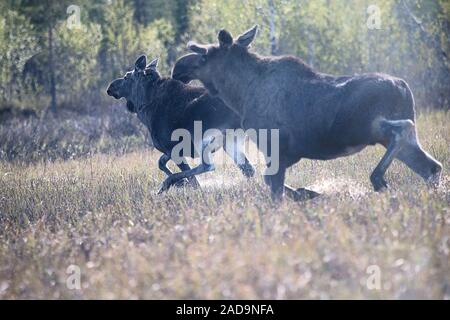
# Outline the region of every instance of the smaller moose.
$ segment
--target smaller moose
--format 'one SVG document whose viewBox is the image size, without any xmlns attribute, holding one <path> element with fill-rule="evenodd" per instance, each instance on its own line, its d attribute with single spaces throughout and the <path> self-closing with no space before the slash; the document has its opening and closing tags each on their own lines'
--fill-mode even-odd
<svg viewBox="0 0 450 320">
<path fill-rule="evenodd" d="M 134 70 L 126 73 L 124 77 L 114 80 L 107 89 L 107 94 L 117 99 L 126 98 L 127 108 L 130 112 L 135 113 L 140 120 L 148 129 L 156 149 L 163 153 L 158 162 L 159 168 L 168 176 L 162 185 L 158 193 L 162 193 L 178 182 L 187 179 L 192 186 L 200 187 L 195 175 L 214 170 L 210 157 L 215 148 L 206 153 L 203 152 L 214 138 L 203 138 L 199 145 L 193 140 L 194 134 L 194 121 L 202 121 L 202 136 L 209 129 L 216 129 L 222 132 L 227 129 L 240 129 L 240 119 L 226 107 L 222 101 L 207 94 L 204 88 L 191 86 L 170 78 L 162 78 L 157 70 L 157 58 L 147 65 L 147 57 L 143 55 L 136 60 Z M 179 141 L 171 141 L 172 133 L 177 129 L 186 129 L 192 138 L 191 154 L 181 154 L 182 163 L 175 161 L 181 172 L 173 174 L 167 166 L 168 161 L 172 159 L 172 151 Z M 239 141 L 228 149 L 224 144 L 224 149 L 238 166 L 246 177 L 252 177 L 256 171 L 243 153 L 243 141 Z M 199 166 L 191 169 L 183 157 L 194 158 L 203 154 L 207 161 L 203 160 Z M 237 161 L 241 158 L 245 161 Z"/>
</svg>

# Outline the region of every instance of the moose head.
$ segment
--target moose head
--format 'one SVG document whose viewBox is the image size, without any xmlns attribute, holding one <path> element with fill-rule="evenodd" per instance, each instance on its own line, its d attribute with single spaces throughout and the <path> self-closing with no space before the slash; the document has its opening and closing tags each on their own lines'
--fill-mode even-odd
<svg viewBox="0 0 450 320">
<path fill-rule="evenodd" d="M 147 66 L 147 59 L 145 55 L 142 55 L 136 60 L 134 70 L 128 72 L 122 77 L 114 80 L 109 86 L 106 93 L 116 99 L 125 98 L 127 102 L 127 107 L 130 112 L 136 113 L 144 103 L 144 81 L 155 80 L 161 78 L 157 70 L 158 59 L 153 59 Z"/>
<path fill-rule="evenodd" d="M 256 25 L 239 36 L 234 40 L 231 34 L 227 31 L 222 29 L 218 35 L 218 44 L 213 44 L 201 45 L 190 41 L 187 46 L 193 53 L 184 56 L 177 60 L 172 72 L 172 78 L 182 81 L 186 83 L 194 79 L 200 80 L 208 90 L 211 95 L 216 95 L 219 93 L 215 84 L 221 81 L 221 75 L 225 74 L 230 63 L 237 60 L 245 53 L 256 36 L 258 27 Z"/>
</svg>

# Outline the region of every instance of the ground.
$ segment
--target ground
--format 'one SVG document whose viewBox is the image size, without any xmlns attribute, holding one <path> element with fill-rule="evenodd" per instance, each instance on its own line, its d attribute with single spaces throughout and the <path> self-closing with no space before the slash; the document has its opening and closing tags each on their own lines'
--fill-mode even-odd
<svg viewBox="0 0 450 320">
<path fill-rule="evenodd" d="M 162 196 L 155 195 L 164 176 L 157 168 L 158 152 L 143 150 L 122 156 L 98 154 L 84 159 L 22 165 L 5 162 L 0 163 L 0 299 L 27 298 L 132 298 L 166 299 L 170 298 L 303 299 L 367 298 L 371 299 L 422 298 L 450 299 L 450 176 L 447 170 L 450 165 L 450 113 L 437 112 L 421 115 L 418 121 L 419 135 L 424 148 L 445 165 L 441 186 L 436 190 L 429 190 L 421 180 L 396 160 L 386 174 L 391 189 L 382 193 L 373 192 L 368 177 L 383 153 L 382 147 L 367 148 L 357 155 L 332 161 L 302 161 L 288 171 L 287 182 L 295 187 L 308 186 L 324 194 L 319 198 L 299 203 L 286 199 L 280 204 L 273 203 L 260 175 L 262 167 L 258 167 L 258 176 L 247 181 L 234 166 L 219 166 L 216 172 L 208 173 L 199 179 L 204 190 L 175 189 Z"/>
</svg>

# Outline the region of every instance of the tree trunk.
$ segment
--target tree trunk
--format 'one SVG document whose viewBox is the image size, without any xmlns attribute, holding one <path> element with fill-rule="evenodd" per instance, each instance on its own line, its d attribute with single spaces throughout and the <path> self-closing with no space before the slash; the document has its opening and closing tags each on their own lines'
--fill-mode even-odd
<svg viewBox="0 0 450 320">
<path fill-rule="evenodd" d="M 308 52 L 308 62 L 309 66 L 314 67 L 315 59 L 315 50 L 314 41 L 311 35 L 312 33 L 307 30 L 306 33 L 307 34 L 306 36 Z"/>
<path fill-rule="evenodd" d="M 275 9 L 274 5 L 273 0 L 269 0 L 268 2 L 269 10 L 269 22 L 270 34 L 271 54 L 276 56 L 277 52 L 277 43 L 276 39 L 275 20 Z"/>
<path fill-rule="evenodd" d="M 48 31 L 48 39 L 49 61 L 50 83 L 50 89 L 51 101 L 50 110 L 54 113 L 56 113 L 57 109 L 56 108 L 57 104 L 56 87 L 55 75 L 54 64 L 53 40 L 53 27 L 49 24 Z"/>
<path fill-rule="evenodd" d="M 184 34 L 188 31 L 189 27 L 189 8 L 193 2 L 192 0 L 177 0 L 175 3 L 175 9 L 174 13 L 175 23 L 175 37 L 173 43 L 166 43 L 164 44 L 168 49 L 166 61 L 168 65 L 172 65 L 176 61 L 177 57 L 177 52 L 176 47 L 182 42 L 182 38 Z"/>
</svg>

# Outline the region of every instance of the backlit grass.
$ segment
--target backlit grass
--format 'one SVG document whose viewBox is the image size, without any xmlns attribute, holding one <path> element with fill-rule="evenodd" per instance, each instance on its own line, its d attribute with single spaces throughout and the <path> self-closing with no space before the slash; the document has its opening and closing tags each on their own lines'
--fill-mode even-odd
<svg viewBox="0 0 450 320">
<path fill-rule="evenodd" d="M 173 189 L 161 197 L 155 194 L 164 177 L 157 167 L 158 153 L 144 150 L 122 156 L 98 154 L 85 159 L 23 165 L 0 162 L 0 298 L 143 298 L 156 299 L 179 298 L 267 298 L 271 299 L 334 298 L 450 298 L 450 177 L 446 170 L 450 164 L 450 115 L 440 112 L 421 116 L 418 121 L 419 135 L 425 148 L 445 165 L 442 184 L 438 190 L 430 191 L 419 178 L 396 160 L 386 175 L 391 189 L 381 194 L 373 193 L 368 176 L 385 151 L 380 147 L 368 148 L 355 156 L 326 162 L 304 160 L 289 170 L 287 182 L 296 187 L 307 186 L 324 193 L 320 198 L 298 204 L 286 198 L 282 204 L 273 203 L 261 178 L 262 168 L 258 167 L 258 176 L 247 181 L 234 166 L 219 167 L 217 171 L 201 176 L 202 191 L 188 189 Z M 77 265 L 81 271 L 81 290 L 70 290 L 66 285 L 68 265 Z M 372 265 L 379 267 L 381 289 L 371 291 L 367 286 L 367 268 Z"/>
</svg>

